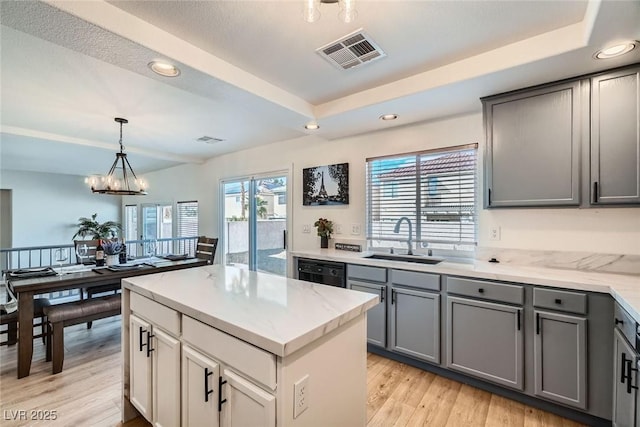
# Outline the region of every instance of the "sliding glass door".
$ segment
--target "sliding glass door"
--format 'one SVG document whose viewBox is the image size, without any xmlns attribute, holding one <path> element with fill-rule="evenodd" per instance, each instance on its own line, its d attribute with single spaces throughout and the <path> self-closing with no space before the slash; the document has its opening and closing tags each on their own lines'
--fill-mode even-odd
<svg viewBox="0 0 640 427">
<path fill-rule="evenodd" d="M 222 182 L 223 203 L 225 262 L 235 264 L 243 265 L 251 270 L 271 273 L 286 276 L 287 268 L 286 264 L 287 256 L 286 248 L 287 198 L 287 180 L 286 173 L 247 178 Z"/>
</svg>

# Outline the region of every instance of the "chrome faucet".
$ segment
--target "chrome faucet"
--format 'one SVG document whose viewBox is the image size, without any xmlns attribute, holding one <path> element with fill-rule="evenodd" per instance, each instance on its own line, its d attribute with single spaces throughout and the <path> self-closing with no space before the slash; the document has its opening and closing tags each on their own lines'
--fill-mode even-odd
<svg viewBox="0 0 640 427">
<path fill-rule="evenodd" d="M 407 255 L 413 255 L 412 246 L 412 224 L 409 218 L 405 216 L 402 216 L 397 222 L 394 228 L 394 233 L 399 233 L 400 227 L 402 221 L 406 221 L 408 223 L 409 229 L 409 235 L 407 241 L 408 248 Z"/>
</svg>

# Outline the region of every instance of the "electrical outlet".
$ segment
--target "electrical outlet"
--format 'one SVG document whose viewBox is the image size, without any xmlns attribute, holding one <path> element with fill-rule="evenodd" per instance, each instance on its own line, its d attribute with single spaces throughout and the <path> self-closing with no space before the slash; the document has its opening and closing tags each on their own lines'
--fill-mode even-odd
<svg viewBox="0 0 640 427">
<path fill-rule="evenodd" d="M 360 233 L 360 224 L 352 224 L 351 230 L 351 234 L 354 235 L 359 235 Z"/>
<path fill-rule="evenodd" d="M 310 233 L 310 225 L 308 224 L 304 224 L 302 228 L 303 228 L 302 232 L 305 233 Z"/>
<path fill-rule="evenodd" d="M 495 226 L 490 228 L 490 240 L 495 241 L 499 241 L 501 237 L 501 229 L 499 226 Z"/>
<path fill-rule="evenodd" d="M 297 381 L 294 385 L 294 419 L 298 417 L 301 413 L 308 409 L 309 403 L 309 375 L 305 375 L 304 377 Z"/>
<path fill-rule="evenodd" d="M 342 234 L 342 226 L 340 224 L 336 224 L 335 227 L 335 234 Z"/>
</svg>

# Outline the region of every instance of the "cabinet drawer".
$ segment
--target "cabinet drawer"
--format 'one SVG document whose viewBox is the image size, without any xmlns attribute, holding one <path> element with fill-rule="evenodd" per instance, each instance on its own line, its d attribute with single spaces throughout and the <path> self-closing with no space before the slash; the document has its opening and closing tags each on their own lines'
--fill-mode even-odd
<svg viewBox="0 0 640 427">
<path fill-rule="evenodd" d="M 228 365 L 272 390 L 276 390 L 276 356 L 232 336 L 191 318 L 183 315 L 183 340 L 205 352 L 213 358 Z"/>
<path fill-rule="evenodd" d="M 617 303 L 615 303 L 614 310 L 614 321 L 615 325 L 630 343 L 636 343 L 636 323 L 630 315 Z"/>
<path fill-rule="evenodd" d="M 138 294 L 134 292 L 130 292 L 130 310 L 134 313 L 154 324 L 160 327 L 175 336 L 180 336 L 180 314 L 176 311 L 170 308 Z"/>
<path fill-rule="evenodd" d="M 391 272 L 391 280 L 392 284 L 397 285 L 409 286 L 411 287 L 437 291 L 441 290 L 440 283 L 440 275 L 434 274 L 410 271 L 393 269 Z"/>
<path fill-rule="evenodd" d="M 347 267 L 347 272 L 348 278 L 358 279 L 370 281 L 386 283 L 387 279 L 387 270 L 386 268 L 356 265 L 349 264 Z"/>
<path fill-rule="evenodd" d="M 555 289 L 538 288 L 534 288 L 534 307 L 547 308 L 562 311 L 583 314 L 587 314 L 587 295 L 583 293 L 569 292 Z"/>
<path fill-rule="evenodd" d="M 514 304 L 522 305 L 524 300 L 524 291 L 523 286 L 504 284 L 473 279 L 453 277 L 447 277 L 446 281 L 447 287 L 447 292 L 462 295 L 475 297 Z"/>
</svg>

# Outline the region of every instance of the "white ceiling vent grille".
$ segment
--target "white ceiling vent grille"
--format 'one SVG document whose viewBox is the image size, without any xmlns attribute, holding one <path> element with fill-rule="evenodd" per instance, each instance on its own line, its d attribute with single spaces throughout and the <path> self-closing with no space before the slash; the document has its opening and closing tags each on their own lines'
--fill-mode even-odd
<svg viewBox="0 0 640 427">
<path fill-rule="evenodd" d="M 224 141 L 224 139 L 207 136 L 206 135 L 196 139 L 196 141 L 208 143 L 206 144 L 213 144 L 215 143 Z"/>
<path fill-rule="evenodd" d="M 380 48 L 361 28 L 355 32 L 343 37 L 316 50 L 316 52 L 337 67 L 344 69 L 349 69 L 386 56 L 386 54 Z"/>
</svg>

